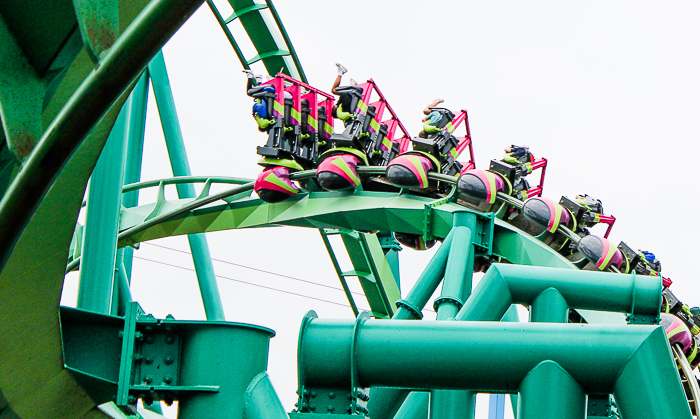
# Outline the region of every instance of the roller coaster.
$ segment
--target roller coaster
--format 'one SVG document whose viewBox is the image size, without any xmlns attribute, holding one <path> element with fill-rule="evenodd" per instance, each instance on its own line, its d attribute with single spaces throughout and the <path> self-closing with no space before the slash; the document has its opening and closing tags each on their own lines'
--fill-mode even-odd
<svg viewBox="0 0 700 419">
<path fill-rule="evenodd" d="M 485 169 L 477 169 L 468 112 L 430 106 L 420 135 L 411 136 L 377 80 L 337 88 L 341 100 L 310 84 L 272 1 L 228 0 L 232 11 L 227 17 L 212 1 L 206 1 L 245 70 L 261 62 L 270 79 L 250 80 L 244 99 L 254 103 L 254 117 L 239 123 L 258 124 L 261 172 L 256 179 L 191 175 L 161 47 L 203 2 L 166 0 L 110 2 L 36 0 L 30 3 L 50 16 L 26 17 L 19 2 L 0 5 L 0 45 L 8 62 L 1 68 L 0 107 L 4 139 L 0 156 L 0 221 L 0 302 L 3 336 L 0 342 L 0 418 L 90 418 L 161 417 L 160 402 L 178 405 L 178 418 L 330 419 L 338 415 L 391 419 L 475 417 L 476 393 L 491 393 L 490 418 L 502 418 L 506 394 L 518 418 L 697 418 L 700 389 L 693 371 L 699 363 L 700 310 L 681 301 L 653 254 L 608 239 L 617 218 L 604 214 L 601 202 L 585 194 L 553 200 L 545 197 L 547 158 L 536 158 L 528 148 L 513 143 Z M 277 226 L 318 229 L 354 317 L 324 320 L 311 310 L 301 321 L 297 356 L 298 400 L 292 412 L 282 406 L 267 374 L 269 341 L 275 332 L 265 327 L 226 321 L 204 232 Z M 167 237 L 188 236 L 207 321 L 160 319 L 146 313 L 130 294 L 131 259 L 141 243 Z M 153 86 L 174 178 L 141 181 L 141 164 L 149 83 Z M 441 243 L 408 293 L 399 287 L 398 250 L 426 250 Z M 65 276 L 79 269 L 80 279 L 77 308 L 59 306 Z M 246 57 L 229 25 L 240 22 L 257 53 Z M 356 277 L 370 310 L 361 311 L 349 284 Z M 138 193 L 152 187 L 158 191 L 155 203 L 139 203 Z M 344 270 L 339 262 L 337 243 L 341 243 L 354 269 Z M 435 321 L 422 320 L 423 311 L 434 293 Z M 529 308 L 529 322 L 518 322 L 516 304 Z M 166 199 L 167 185 L 176 185 L 179 199 Z M 473 273 L 484 273 L 473 290 Z M 602 235 L 590 234 L 593 228 L 607 228 Z"/>
</svg>

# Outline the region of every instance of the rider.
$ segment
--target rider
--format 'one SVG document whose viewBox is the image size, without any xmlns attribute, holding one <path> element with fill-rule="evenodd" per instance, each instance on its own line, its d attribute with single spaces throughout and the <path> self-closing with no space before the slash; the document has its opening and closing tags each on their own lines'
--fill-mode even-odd
<svg viewBox="0 0 700 419">
<path fill-rule="evenodd" d="M 442 99 L 435 99 L 428 105 L 424 108 L 423 113 L 427 116 L 422 119 L 423 125 L 423 130 L 419 132 L 418 136 L 421 138 L 427 138 L 427 134 L 434 132 L 437 128 L 438 123 L 440 122 L 443 116 L 440 112 L 429 109 L 432 107 L 435 107 L 445 101 Z"/>
<path fill-rule="evenodd" d="M 257 98 L 254 102 L 252 109 L 252 115 L 258 124 L 258 131 L 265 132 L 268 127 L 274 123 L 271 113 L 271 109 L 268 109 L 268 104 L 263 99 Z M 249 69 L 243 70 L 247 77 L 246 93 L 250 95 L 249 91 L 254 87 L 261 84 L 263 79 L 263 75 L 255 75 L 253 71 Z M 271 87 L 265 87 L 261 90 L 269 92 L 274 92 L 274 88 L 270 86 Z M 284 94 L 285 99 L 291 99 L 292 97 L 291 93 L 285 91 Z M 265 77 L 270 79 L 273 77 L 267 76 Z"/>
<path fill-rule="evenodd" d="M 332 94 L 339 96 L 339 99 L 332 109 L 332 116 L 345 121 L 353 111 L 351 108 L 352 96 L 349 92 L 340 92 L 336 89 L 339 87 L 342 80 L 342 76 L 347 73 L 347 69 L 340 63 L 336 63 L 338 70 L 338 75 L 335 80 L 331 90 Z M 351 77 L 349 85 L 354 86 L 358 84 Z"/>
<path fill-rule="evenodd" d="M 532 171 L 528 169 L 527 163 L 532 163 L 535 159 L 534 155 L 529 150 L 529 145 L 518 146 L 512 144 L 504 149 L 506 153 L 502 161 L 518 167 L 517 174 L 513 186 L 513 190 L 518 192 L 530 189 L 529 184 L 524 177 Z"/>
<path fill-rule="evenodd" d="M 591 212 L 599 214 L 603 214 L 604 213 L 601 201 L 586 194 L 580 194 L 575 197 L 575 202 L 581 205 Z"/>
</svg>

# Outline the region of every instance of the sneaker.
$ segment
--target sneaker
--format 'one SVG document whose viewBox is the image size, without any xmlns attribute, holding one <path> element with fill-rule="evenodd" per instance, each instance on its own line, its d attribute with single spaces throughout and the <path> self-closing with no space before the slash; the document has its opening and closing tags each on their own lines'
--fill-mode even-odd
<svg viewBox="0 0 700 419">
<path fill-rule="evenodd" d="M 254 72 L 252 70 L 248 69 L 245 69 L 241 71 L 244 72 L 247 76 L 249 78 L 253 78 L 254 76 Z"/>
<path fill-rule="evenodd" d="M 354 79 L 350 78 L 349 82 L 351 86 L 356 86 L 357 84 L 357 83 Z"/>
<path fill-rule="evenodd" d="M 335 63 L 338 69 L 338 74 L 342 76 L 343 75 L 348 71 L 343 65 L 339 63 Z"/>
</svg>

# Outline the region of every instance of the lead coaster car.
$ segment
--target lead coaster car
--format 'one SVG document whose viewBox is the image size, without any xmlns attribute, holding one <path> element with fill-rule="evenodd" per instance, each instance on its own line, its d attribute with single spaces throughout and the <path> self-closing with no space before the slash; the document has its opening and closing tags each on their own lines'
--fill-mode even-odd
<svg viewBox="0 0 700 419">
<path fill-rule="evenodd" d="M 258 176 L 254 184 L 254 190 L 262 200 L 268 203 L 273 203 L 280 202 L 299 193 L 300 189 L 290 180 L 290 171 L 295 171 L 302 170 L 301 166 L 296 162 L 289 160 L 281 160 L 276 162 L 281 165 L 268 165 Z M 272 163 L 270 159 L 263 159 L 261 164 L 266 163 Z"/>
</svg>

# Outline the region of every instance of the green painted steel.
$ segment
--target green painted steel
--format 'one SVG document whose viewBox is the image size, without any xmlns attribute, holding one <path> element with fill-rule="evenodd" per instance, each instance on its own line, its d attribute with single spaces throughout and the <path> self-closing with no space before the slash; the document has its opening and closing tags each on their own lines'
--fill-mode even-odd
<svg viewBox="0 0 700 419">
<path fill-rule="evenodd" d="M 353 297 L 347 282 L 345 279 L 346 277 L 341 268 L 332 246 L 328 237 L 331 233 L 325 229 L 319 229 L 322 239 L 327 250 L 335 271 L 340 281 L 341 285 L 350 305 L 351 310 L 356 318 L 359 314 L 359 311 Z"/>
<path fill-rule="evenodd" d="M 518 419 L 580 419 L 585 416 L 586 400 L 586 394 L 578 383 L 569 373 L 556 363 L 551 361 L 543 361 L 530 371 L 523 380 L 519 388 Z"/>
<path fill-rule="evenodd" d="M 394 416 L 390 416 L 396 419 L 428 419 L 429 409 L 430 393 L 415 391 L 409 394 Z M 377 418 L 380 419 L 387 416 L 379 417 Z"/>
<path fill-rule="evenodd" d="M 396 303 L 398 308 L 393 318 L 394 320 L 415 319 L 421 319 L 422 315 L 421 311 L 444 277 L 455 229 L 451 230 L 426 267 L 405 299 Z"/>
<path fill-rule="evenodd" d="M 206 0 L 244 68 L 248 69 L 255 62 L 262 61 L 268 73 L 272 75 L 282 72 L 306 83 L 307 80 L 290 39 L 271 1 L 265 0 L 264 4 L 249 0 L 227 0 L 233 9 L 232 15 L 228 17 L 223 17 L 212 0 Z M 239 20 L 257 51 L 257 56 L 246 58 L 227 25 L 235 20 Z M 270 11 L 270 18 L 263 12 Z"/>
<path fill-rule="evenodd" d="M 98 66 L 88 74 L 44 132 L 43 136 L 11 184 L 0 202 L 0 217 L 6 227 L 0 230 L 0 268 L 4 267 L 29 219 L 52 184 L 57 174 L 105 113 L 131 84 L 134 79 L 151 58 L 198 7 L 203 0 L 176 1 L 172 0 L 156 0 L 150 2 L 121 35 L 112 47 L 102 55 Z"/>
<path fill-rule="evenodd" d="M 555 361 L 587 392 L 614 394 L 625 419 L 690 418 L 690 411 L 674 364 L 671 359 L 670 348 L 663 328 L 655 326 L 561 325 L 536 323 L 524 324 L 477 322 L 444 322 L 386 321 L 360 319 L 356 322 L 345 320 L 320 320 L 310 316 L 305 319 L 299 341 L 299 372 L 302 388 L 318 392 L 328 388 L 351 388 L 355 386 L 400 386 L 418 389 L 464 389 L 489 392 L 517 392 L 526 376 L 543 361 Z M 376 353 L 387 354 L 376 358 Z"/>
<path fill-rule="evenodd" d="M 147 103 L 149 87 L 148 77 L 146 74 L 142 74 L 132 92 L 127 103 L 128 115 L 128 127 L 126 157 L 126 163 L 123 183 L 126 185 L 139 182 L 141 178 L 141 173 L 145 128 Z M 126 276 L 130 283 L 133 259 L 133 248 L 129 247 L 125 247 L 121 259 L 123 263 Z M 122 201 L 122 205 L 126 208 L 130 208 L 138 206 L 138 197 L 139 195 L 138 190 L 131 192 L 125 192 Z"/>
<path fill-rule="evenodd" d="M 437 320 L 446 320 L 454 318 L 463 305 L 462 296 L 471 294 L 474 258 L 474 233 L 477 223 L 476 214 L 469 212 L 455 212 L 454 217 L 454 226 L 450 234 L 454 234 L 449 247 L 449 253 L 445 269 L 442 290 L 440 296 L 435 299 L 434 305 Z M 436 419 L 471 419 L 475 417 L 476 401 L 476 393 L 470 391 L 448 390 L 431 390 L 430 395 L 430 406 L 429 417 Z"/>
<path fill-rule="evenodd" d="M 321 228 L 320 230 L 325 244 L 334 267 L 353 311 L 357 315 L 358 314 L 355 302 L 350 293 L 346 278 L 351 277 L 357 277 L 362 287 L 371 311 L 371 315 L 377 318 L 389 318 L 394 314 L 396 301 L 400 299 L 400 293 L 396 279 L 388 262 L 376 234 L 351 231 L 340 231 L 336 233 L 330 233 Z M 345 248 L 353 266 L 353 270 L 346 272 L 341 270 L 330 242 L 327 237 L 330 234 L 338 234 L 342 239 Z"/>
<path fill-rule="evenodd" d="M 239 199 L 219 205 L 202 206 L 251 190 L 252 183 L 189 202 L 175 202 L 165 205 L 153 218 L 145 219 L 155 205 L 151 204 L 132 210 L 125 210 L 122 219 L 120 238 L 120 246 L 151 240 L 168 236 L 272 225 L 285 225 L 317 228 L 348 229 L 361 231 L 388 230 L 421 235 L 426 219 L 430 220 L 429 226 L 430 234 L 438 238 L 446 237 L 452 226 L 454 212 L 463 212 L 465 208 L 456 204 L 446 203 L 436 206 L 429 206 L 434 200 L 407 195 L 379 192 L 320 192 L 304 193 L 280 203 L 267 204 L 256 198 Z M 493 222 L 493 241 L 481 245 L 492 244 L 493 254 L 500 256 L 512 263 L 577 269 L 570 262 L 535 238 L 498 219 L 494 219 L 485 216 L 481 225 L 484 229 L 490 228 L 486 224 Z"/>
<path fill-rule="evenodd" d="M 587 271 L 572 271 L 563 276 L 562 271 L 547 268 L 494 264 L 490 268 L 470 298 L 457 316 L 457 320 L 488 321 L 499 320 L 513 303 L 531 305 L 541 293 L 550 288 L 556 289 L 563 297 L 569 308 L 576 308 L 627 313 L 655 322 L 660 312 L 662 283 L 660 277 L 627 275 Z"/>
<path fill-rule="evenodd" d="M 149 65 L 149 72 L 152 83 L 172 169 L 174 176 L 192 176 L 190 170 L 183 138 L 177 114 L 163 55 L 159 51 Z M 190 234 L 188 238 L 201 295 L 207 319 L 214 320 L 225 320 L 225 315 L 206 238 L 203 234 Z M 176 185 L 179 198 L 195 198 L 196 194 L 193 185 L 189 183 L 181 183 Z"/>
<path fill-rule="evenodd" d="M 266 380 L 265 372 L 267 365 L 269 340 L 275 333 L 264 327 L 235 323 L 212 321 L 178 321 L 171 318 L 160 320 L 144 315 L 136 303 L 131 303 L 124 318 L 99 314 L 65 307 L 61 307 L 61 331 L 66 367 L 89 392 L 97 404 L 113 400 L 120 406 L 134 406 L 137 398 L 143 398 L 147 405 L 154 400 L 179 401 L 178 417 L 184 419 L 229 417 L 242 419 L 258 409 L 278 405 L 279 401 Z M 267 403 L 259 404 L 262 398 L 267 399 Z"/>
<path fill-rule="evenodd" d="M 543 322 L 568 323 L 569 306 L 566 300 L 556 288 L 547 288 L 534 299 L 530 307 L 530 322 Z"/>
<path fill-rule="evenodd" d="M 245 392 L 243 407 L 243 417 L 246 419 L 288 419 L 288 416 L 283 407 L 274 389 L 266 372 L 261 372 L 251 381 Z"/>
<path fill-rule="evenodd" d="M 430 393 L 429 418 L 434 419 L 463 419 L 475 417 L 476 403 L 476 393 L 470 391 L 460 390 L 432 390 Z"/>
<path fill-rule="evenodd" d="M 450 245 L 449 254 L 446 265 L 443 284 L 440 296 L 435 300 L 434 307 L 437 313 L 437 320 L 443 320 L 454 318 L 463 305 L 462 296 L 471 293 L 473 269 L 473 256 L 472 233 L 473 229 L 465 226 L 458 226 L 454 228 L 454 236 Z"/>
<path fill-rule="evenodd" d="M 139 16 L 147 1 L 137 0 L 120 4 L 120 29 L 122 34 L 113 47 L 103 54 L 99 65 L 94 65 L 81 47 L 72 2 L 47 1 L 35 9 L 31 19 L 21 20 L 26 14 L 26 3 L 11 0 L 0 4 L 0 11 L 15 35 L 30 33 L 29 37 L 17 36 L 25 54 L 40 75 L 57 68 L 56 78 L 51 81 L 42 112 L 42 139 L 27 158 L 20 170 L 10 168 L 0 207 L 0 218 L 3 222 L 0 232 L 0 283 L 0 300 L 13 304 L 0 304 L 0 315 L 3 319 L 2 333 L 14 337 L 0 343 L 3 359 L 12 359 L 13 368 L 0 371 L 0 390 L 13 412 L 19 417 L 92 418 L 104 417 L 83 389 L 63 368 L 58 329 L 57 314 L 68 251 L 88 179 L 118 113 L 131 89 L 133 80 L 152 56 L 199 5 L 196 1 L 151 1 Z M 57 36 L 66 20 L 73 20 L 64 39 Z M 65 6 L 66 14 L 54 13 L 58 5 Z M 77 35 L 78 47 L 74 48 L 71 30 Z M 10 23 L 10 11 L 20 18 Z M 14 160 L 5 158 L 6 147 L 2 149 L 3 162 Z M 6 176 L 11 164 L 1 169 Z M 63 54 L 70 49 L 78 55 Z"/>
<path fill-rule="evenodd" d="M 89 47 L 87 50 L 95 62 L 99 61 L 100 54 L 112 46 L 119 35 L 119 15 L 118 0 L 73 0 L 75 10 L 84 44 Z"/>
<path fill-rule="evenodd" d="M 78 307 L 103 314 L 116 313 L 112 308 L 112 299 L 118 299 L 118 293 L 112 292 L 115 285 L 115 263 L 117 252 L 117 235 L 122 197 L 122 185 L 124 173 L 126 140 L 128 117 L 126 109 L 122 109 L 108 139 L 92 174 L 87 202 L 86 221 L 82 244 L 80 278 L 78 298 Z"/>
</svg>

